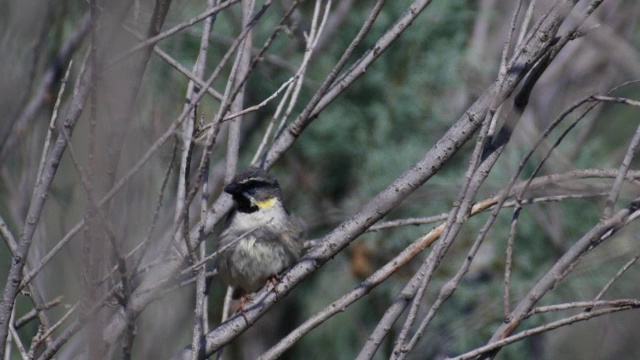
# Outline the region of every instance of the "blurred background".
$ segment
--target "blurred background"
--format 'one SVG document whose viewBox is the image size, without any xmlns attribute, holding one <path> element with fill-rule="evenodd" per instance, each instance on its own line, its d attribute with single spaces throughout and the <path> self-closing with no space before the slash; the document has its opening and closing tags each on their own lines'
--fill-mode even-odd
<svg viewBox="0 0 640 360">
<path fill-rule="evenodd" d="M 423 156 L 495 79 L 516 3 L 510 0 L 435 0 L 358 81 L 325 109 L 271 171 L 280 181 L 289 210 L 306 221 L 310 239 L 320 238 L 341 223 Z M 0 10 L 0 214 L 16 238 L 24 224 L 53 107 L 69 60 L 74 60 L 60 109 L 59 124 L 70 111 L 73 91 L 89 42 L 88 5 L 86 1 L 2 0 Z M 583 26 L 586 33 L 565 47 L 535 87 L 529 105 L 506 150 L 484 184 L 477 201 L 501 191 L 544 128 L 570 106 L 588 95 L 605 93 L 624 82 L 640 78 L 640 2 L 605 1 Z M 154 53 L 134 91 L 128 60 L 117 63 L 100 81 L 95 138 L 91 138 L 88 105 L 73 132 L 73 149 L 83 167 L 92 162 L 94 189 L 98 200 L 134 165 L 183 110 L 188 79 Z M 250 329 L 224 349 L 226 358 L 253 359 L 305 320 L 347 292 L 438 223 L 367 232 L 293 291 Z M 463 353 L 486 343 L 503 319 L 502 297 L 505 251 L 512 211 L 504 209 L 454 296 L 443 306 L 409 359 L 438 359 Z M 514 246 L 512 302 L 518 302 L 561 255 L 600 219 L 605 197 L 589 197 L 526 206 L 521 213 Z M 640 359 L 639 312 L 628 311 L 558 329 L 508 346 L 498 354 L 497 359 Z M 178 160 L 171 160 L 178 138 L 169 139 L 109 203 L 105 212 L 124 250 L 131 251 L 148 233 L 168 167 L 172 167 L 151 240 L 172 230 L 178 182 Z M 427 250 L 358 302 L 311 332 L 281 358 L 288 359 L 350 359 L 356 356 L 380 318 L 426 257 Z M 612 104 L 598 106 L 565 138 L 542 168 L 541 175 L 591 168 L 618 169 L 638 123 L 638 108 Z M 190 285 L 175 289 L 147 307 L 138 321 L 133 359 L 169 358 L 191 342 L 194 288 Z M 301 3 L 247 80 L 244 107 L 260 103 L 294 75 L 303 57 L 315 1 Z M 561 285 L 544 298 L 541 305 L 592 299 L 625 263 L 640 253 L 640 231 L 634 223 L 587 255 Z M 88 198 L 68 153 L 64 156 L 51 188 L 28 258 L 36 263 L 86 215 Z M 344 52 L 371 10 L 371 1 L 336 0 L 309 66 L 293 116 L 299 113 Z M 33 280 L 46 302 L 62 296 L 60 304 L 47 312 L 54 323 L 85 294 L 86 231 L 80 231 Z M 456 198 L 473 148 L 469 143 L 432 178 L 387 216 L 385 220 L 447 214 Z M 213 23 L 204 78 L 208 78 L 242 28 L 242 11 L 238 4 L 219 13 Z M 442 285 L 456 273 L 488 212 L 470 218 L 440 267 L 424 301 L 433 303 Z M 249 165 L 278 104 L 276 100 L 244 116 L 241 127 L 239 168 Z M 203 26 L 202 21 L 159 42 L 157 46 L 189 70 L 197 59 Z M 388 1 L 353 59 L 363 55 L 409 6 L 411 1 Z M 223 125 L 213 151 L 209 180 L 213 199 L 219 195 L 224 181 L 227 123 Z M 292 1 L 275 0 L 253 30 L 253 47 L 260 49 Z M 207 6 L 206 0 L 174 0 L 162 28 L 166 29 L 201 14 Z M 608 299 L 640 297 L 638 265 L 631 267 L 604 296 Z M 144 34 L 155 3 L 134 0 L 123 24 Z M 210 327 L 219 324 L 225 287 L 213 276 L 208 301 Z M 104 62 L 138 42 L 129 32 L 119 30 L 115 42 L 98 54 Z M 528 178 L 544 153 L 571 123 L 566 121 L 526 168 L 521 178 Z M 220 102 L 206 95 L 197 110 L 206 123 L 214 117 Z M 102 255 L 96 266 L 108 268 L 114 261 L 106 235 L 97 234 Z M 28 345 L 39 329 L 37 320 L 18 329 L 23 342 Z M 618 201 L 622 206 L 638 196 L 638 184 L 626 184 Z M 377 359 L 389 357 L 400 321 L 377 353 Z M 0 246 L 0 274 L 7 274 L 12 259 L 5 245 Z M 17 299 L 16 319 L 28 312 L 34 305 L 24 294 Z M 528 319 L 522 329 L 558 319 L 552 312 Z M 617 96 L 640 99 L 640 86 L 634 83 L 616 92 Z M 231 70 L 230 62 L 212 87 L 222 94 Z M 536 21 L 554 1 L 537 1 L 532 10 Z M 63 346 L 58 358 L 71 358 L 78 339 Z M 192 169 L 196 170 L 203 147 L 195 145 Z M 216 249 L 216 232 L 207 240 L 207 253 Z M 199 219 L 199 204 L 193 203 L 192 225 Z M 601 179 L 570 186 L 602 186 Z M 130 102 L 131 116 L 121 115 Z M 630 168 L 637 171 L 639 162 L 635 159 Z"/>
</svg>

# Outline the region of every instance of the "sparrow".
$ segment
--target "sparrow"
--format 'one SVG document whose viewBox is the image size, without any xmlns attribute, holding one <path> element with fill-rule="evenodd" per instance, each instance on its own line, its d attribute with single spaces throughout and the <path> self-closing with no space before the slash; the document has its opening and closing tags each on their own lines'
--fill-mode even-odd
<svg viewBox="0 0 640 360">
<path fill-rule="evenodd" d="M 238 173 L 223 190 L 233 197 L 234 206 L 227 220 L 227 224 L 218 244 L 219 255 L 217 262 L 217 268 L 224 282 L 234 288 L 232 298 L 241 300 L 241 309 L 248 298 L 248 294 L 255 292 L 267 284 L 272 284 L 275 290 L 279 274 L 297 262 L 302 255 L 305 226 L 301 219 L 291 215 L 284 207 L 282 192 L 277 180 L 263 169 L 256 167 L 248 167 Z"/>
</svg>

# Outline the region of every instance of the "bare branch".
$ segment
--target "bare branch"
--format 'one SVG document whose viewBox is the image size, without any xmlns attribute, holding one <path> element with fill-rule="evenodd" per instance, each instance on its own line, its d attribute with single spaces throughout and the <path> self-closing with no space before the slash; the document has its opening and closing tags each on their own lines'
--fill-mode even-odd
<svg viewBox="0 0 640 360">
<path fill-rule="evenodd" d="M 594 301 L 599 301 L 604 295 L 619 278 L 640 259 L 640 255 L 636 255 L 621 268 L 607 283 L 598 294 L 594 297 Z"/>
<path fill-rule="evenodd" d="M 343 223 L 334 231 L 326 236 L 323 242 L 307 254 L 304 259 L 286 274 L 277 289 L 279 296 L 286 295 L 292 287 L 342 249 L 353 239 L 398 204 L 409 194 L 432 175 L 469 137 L 479 126 L 485 114 L 489 103 L 494 98 L 488 94 L 496 96 L 506 96 L 524 75 L 523 71 L 529 69 L 532 62 L 550 43 L 549 32 L 558 28 L 564 15 L 555 14 L 542 25 L 539 31 L 546 36 L 534 37 L 527 45 L 527 51 L 518 57 L 514 67 L 515 71 L 507 74 L 504 84 L 501 89 L 494 84 L 465 114 L 463 118 L 451 128 L 432 150 L 428 152 L 420 161 L 366 205 L 350 220 Z M 247 325 L 243 319 L 235 317 L 207 334 L 207 354 L 213 352 L 245 329 Z M 245 315 L 250 323 L 270 307 L 275 299 L 274 294 L 271 293 L 249 305 Z M 286 131 L 276 143 L 282 143 L 294 140 L 295 136 Z M 277 153 L 270 152 L 267 157 L 266 166 L 271 163 Z"/>
<path fill-rule="evenodd" d="M 19 329 L 24 325 L 28 323 L 37 317 L 40 311 L 48 310 L 61 304 L 63 298 L 60 296 L 44 304 L 40 307 L 33 309 L 14 321 L 14 328 Z"/>
<path fill-rule="evenodd" d="M 29 357 L 21 340 L 18 333 L 13 325 L 15 313 L 15 307 L 14 309 L 11 318 L 11 322 L 9 326 L 10 332 L 10 338 L 7 340 L 15 342 L 17 348 L 20 354 L 22 359 L 25 360 L 29 359 Z"/>
<path fill-rule="evenodd" d="M 370 29 L 381 10 L 386 0 L 378 0 L 374 6 L 370 14 L 360 30 L 340 59 L 326 78 L 321 86 L 314 95 L 300 115 L 294 121 L 289 127 L 290 131 L 283 133 L 266 153 L 262 162 L 268 168 L 290 147 L 303 130 L 315 117 L 321 110 L 317 110 L 315 115 L 311 115 L 314 109 L 330 88 L 336 79 L 338 75 L 352 56 L 355 49 L 361 42 Z M 397 35 L 388 39 L 387 47 L 402 32 L 403 28 L 400 28 Z M 373 62 L 378 56 L 371 58 L 369 63 Z M 416 11 L 412 18 L 415 18 L 420 11 Z M 405 24 L 405 29 L 408 24 Z M 373 52 L 378 54 L 378 51 Z"/>
<path fill-rule="evenodd" d="M 249 31 L 238 51 L 233 68 L 235 69 L 229 81 L 232 85 L 237 87 L 236 93 L 230 107 L 230 112 L 237 113 L 241 111 L 243 107 L 245 90 L 244 81 L 240 84 L 233 84 L 231 79 L 244 79 L 248 76 L 250 69 L 250 62 L 252 43 L 252 32 Z M 225 178 L 224 176 L 225 183 L 229 183 L 237 171 L 240 141 L 242 117 L 238 116 L 233 122 L 228 125 L 228 137 L 227 144 Z M 242 24 L 243 28 L 249 27 L 251 21 L 251 17 L 255 7 L 255 0 L 242 0 Z"/>
<path fill-rule="evenodd" d="M 605 220 L 611 216 L 623 185 L 625 175 L 631 165 L 631 163 L 640 146 L 640 126 L 638 126 L 634 135 L 632 138 L 627 151 L 621 164 L 618 175 L 612 187 L 602 215 L 603 220 Z"/>
<path fill-rule="evenodd" d="M 205 87 L 202 78 L 202 76 L 198 77 L 194 73 L 190 71 L 164 51 L 160 47 L 156 45 L 153 49 L 154 53 L 156 54 L 167 63 L 184 75 L 192 82 L 198 85 L 201 89 L 205 89 L 205 91 L 215 99 L 218 100 L 222 100 L 222 95 L 215 90 L 211 87 Z M 144 40 L 143 35 L 139 33 L 125 25 L 123 25 L 124 28 L 135 36 L 141 41 Z"/>
<path fill-rule="evenodd" d="M 623 227 L 628 219 L 637 212 L 640 207 L 640 198 L 635 200 L 610 218 L 597 224 L 577 241 L 572 246 L 537 283 L 520 302 L 510 315 L 510 322 L 501 325 L 494 334 L 490 342 L 500 341 L 505 338 L 515 330 L 526 317 L 526 315 L 533 307 L 548 291 L 554 287 L 568 268 L 575 265 L 575 261 L 577 260 L 594 245 L 604 240 L 612 235 L 618 230 Z M 491 348 L 496 349 L 501 346 Z"/>
<path fill-rule="evenodd" d="M 184 29 L 192 26 L 227 8 L 228 7 L 240 1 L 241 0 L 227 0 L 214 7 L 210 8 L 201 14 L 187 21 L 177 25 L 172 28 L 161 33 L 158 33 L 119 55 L 109 62 L 106 66 L 108 68 L 137 52 L 150 46 L 154 45 L 161 40 L 166 38 Z"/>
<path fill-rule="evenodd" d="M 84 104 L 89 92 L 89 80 L 94 69 L 89 64 L 89 67 L 77 86 L 72 103 L 61 130 L 66 136 L 60 134 L 47 157 L 42 177 L 35 187 L 24 226 L 21 232 L 16 252 L 9 272 L 0 307 L 0 357 L 3 357 L 8 330 L 10 316 L 22 277 L 22 273 L 30 246 L 46 200 L 49 188 L 56 174 L 60 160 L 67 146 L 66 138 L 70 138 L 73 130 L 84 108 Z"/>
<path fill-rule="evenodd" d="M 87 33 L 90 27 L 89 14 L 87 13 L 83 17 L 78 27 L 69 37 L 58 53 L 55 60 L 47 70 L 43 77 L 39 87 L 32 98 L 18 118 L 15 122 L 14 126 L 7 129 L 5 133 L 1 134 L 0 143 L 0 162 L 3 161 L 17 143 L 20 138 L 20 134 L 24 133 L 34 119 L 37 112 L 45 103 L 47 97 L 47 93 L 53 88 L 56 81 L 58 81 L 62 66 L 70 61 L 71 57 L 79 47 Z M 14 136 L 10 136 L 13 132 Z"/>
<path fill-rule="evenodd" d="M 507 337 L 474 350 L 450 359 L 455 360 L 463 360 L 475 358 L 479 355 L 485 354 L 498 349 L 504 346 L 523 339 L 540 333 L 549 331 L 557 328 L 611 313 L 637 308 L 640 306 L 636 303 L 635 304 L 619 307 L 614 307 L 602 309 L 590 312 L 585 312 L 560 320 L 556 321 L 524 331 L 515 335 Z"/>
<path fill-rule="evenodd" d="M 24 57 L 26 63 L 10 64 L 11 84 L 23 81 L 17 101 L 11 101 L 8 126 L 0 130 L 0 159 L 0 192 L 7 195 L 0 209 L 9 212 L 8 227 L 0 215 L 0 233 L 6 241 L 9 267 L 0 308 L 3 358 L 156 357 L 181 348 L 175 359 L 222 358 L 223 347 L 230 357 L 274 359 L 299 346 L 312 346 L 328 332 L 325 324 L 349 322 L 364 304 L 375 313 L 373 327 L 344 328 L 358 340 L 347 345 L 363 359 L 384 356 L 402 360 L 414 352 L 438 357 L 448 353 L 490 359 L 506 344 L 565 324 L 638 306 L 638 299 L 603 300 L 637 262 L 632 236 L 640 210 L 640 172 L 633 168 L 640 143 L 640 126 L 632 124 L 636 133 L 602 123 L 602 115 L 627 116 L 636 112 L 640 101 L 629 97 L 639 80 L 629 81 L 633 32 L 640 5 L 624 6 L 614 2 L 563 0 L 554 2 L 490 0 L 472 4 L 448 4 L 426 12 L 431 0 L 413 0 L 403 5 L 380 0 L 358 9 L 354 2 L 279 0 L 211 0 L 173 11 L 177 25 L 161 32 L 170 1 L 102 3 L 91 0 L 91 43 L 76 77 L 72 96 L 45 99 L 53 116 L 40 123 L 42 111 L 35 111 L 24 134 L 15 134 L 18 116 L 26 114 L 48 72 L 46 54 L 43 43 L 59 46 L 68 42 L 59 35 L 79 26 L 77 12 L 46 13 L 42 24 L 29 33 L 10 30 L 26 46 L 8 53 Z M 280 277 L 279 284 L 260 289 L 244 307 L 245 313 L 217 318 L 223 295 L 215 261 L 222 249 L 207 253 L 233 203 L 222 187 L 247 160 L 267 170 L 284 160 L 278 173 L 288 208 L 305 218 L 315 239 L 301 239 L 306 254 Z M 616 266 L 600 285 L 590 284 L 585 297 L 543 307 L 541 301 L 588 275 L 594 267 Z M 499 320 L 504 319 L 491 340 L 476 349 L 462 349 L 454 328 L 462 326 L 473 332 L 487 331 L 486 313 Z M 325 282 L 338 270 L 345 280 L 309 304 L 309 292 L 292 291 L 310 276 Z M 466 312 L 451 324 L 446 306 L 470 290 L 498 301 L 478 303 L 478 298 L 462 298 Z M 550 241 L 550 247 L 536 247 L 534 263 L 519 260 L 532 243 L 518 238 L 526 232 L 526 240 Z M 516 331 L 527 318 L 541 314 L 552 323 Z M 66 281 L 81 281 L 81 288 L 47 282 L 50 276 Z M 619 61 L 606 51 L 619 47 L 628 58 Z M 601 3 L 605 16 L 584 22 Z M 209 324 L 207 305 L 215 303 L 215 319 Z M 522 297 L 522 279 L 535 278 Z M 614 169 L 597 167 L 610 164 L 617 153 L 621 155 Z M 185 11 L 199 15 L 191 19 L 179 19 Z M 172 339 L 163 328 L 182 332 Z M 222 313 L 229 313 L 230 291 Z M 486 292 L 502 285 L 504 292 Z M 384 151 L 387 143 L 400 146 Z M 60 68 L 52 85 L 59 84 Z"/>
</svg>

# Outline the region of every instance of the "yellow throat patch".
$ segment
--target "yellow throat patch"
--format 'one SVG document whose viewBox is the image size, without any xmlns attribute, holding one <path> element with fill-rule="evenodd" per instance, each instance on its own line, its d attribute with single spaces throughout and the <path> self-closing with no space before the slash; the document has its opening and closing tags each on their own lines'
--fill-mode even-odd
<svg viewBox="0 0 640 360">
<path fill-rule="evenodd" d="M 255 204 L 258 208 L 263 209 L 267 209 L 273 207 L 276 203 L 277 199 L 274 197 L 261 201 L 259 201 L 255 202 Z"/>
</svg>

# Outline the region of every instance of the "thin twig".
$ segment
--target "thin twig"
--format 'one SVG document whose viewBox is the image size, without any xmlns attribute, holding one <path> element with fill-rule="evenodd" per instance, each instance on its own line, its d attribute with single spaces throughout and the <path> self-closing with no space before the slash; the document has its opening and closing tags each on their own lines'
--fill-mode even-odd
<svg viewBox="0 0 640 360">
<path fill-rule="evenodd" d="M 314 118 L 313 113 L 319 113 L 318 106 L 321 100 L 325 99 L 332 86 L 344 89 L 348 85 L 334 84 L 338 76 L 353 54 L 356 48 L 362 41 L 371 28 L 382 8 L 386 0 L 378 0 L 358 33 L 347 48 L 342 56 L 328 75 L 322 84 L 300 114 L 289 127 L 290 131 L 281 136 L 272 146 L 264 156 L 262 163 L 265 168 L 269 168 L 281 154 L 289 148 L 304 129 Z M 370 59 L 369 64 L 375 60 L 381 51 L 383 49 L 389 46 L 421 11 L 427 6 L 430 1 L 422 1 L 426 4 L 416 7 L 411 7 L 411 14 L 404 13 L 411 19 L 407 25 L 400 21 L 400 25 L 395 26 L 397 28 L 397 35 L 389 37 L 387 45 L 378 43 L 375 48 L 378 50 L 366 53 L 375 55 Z M 323 108 L 332 100 L 329 100 L 321 107 Z"/>
<path fill-rule="evenodd" d="M 536 0 L 531 0 L 527 9 L 525 13 L 524 19 L 522 23 L 520 28 L 520 32 L 516 44 L 516 48 L 520 48 L 522 44 L 533 15 L 533 11 L 535 7 Z"/>
<path fill-rule="evenodd" d="M 28 312 L 19 318 L 15 320 L 14 325 L 15 329 L 19 329 L 26 324 L 37 317 L 40 311 L 48 310 L 52 308 L 61 304 L 63 297 L 59 296 L 54 299 L 48 302 L 44 303 L 42 307 L 33 309 Z"/>
<path fill-rule="evenodd" d="M 202 341 L 203 337 L 206 332 L 205 328 L 206 316 L 206 300 L 207 296 L 206 289 L 206 267 L 204 264 L 195 269 L 196 283 L 196 304 L 194 312 L 194 321 L 192 341 L 192 359 L 197 360 L 203 357 Z M 205 171 L 202 185 L 201 206 L 201 218 L 205 218 L 207 211 L 207 206 L 209 193 L 208 184 L 208 166 Z M 204 258 L 206 254 L 206 242 L 204 241 L 204 223 L 201 222 L 199 229 L 200 236 L 202 237 L 199 246 L 199 255 L 198 259 Z"/>
<path fill-rule="evenodd" d="M 55 331 L 68 319 L 72 316 L 74 312 L 78 309 L 79 303 L 77 303 L 72 306 L 67 311 L 59 320 L 48 329 L 37 339 L 36 340 L 36 345 L 40 343 L 51 336 L 51 334 Z"/>
<path fill-rule="evenodd" d="M 51 137 L 55 129 L 55 125 L 58 117 L 58 112 L 66 86 L 68 80 L 69 74 L 73 64 L 73 60 L 71 60 L 68 66 L 64 76 L 61 82 L 61 84 L 51 117 L 48 129 L 43 146 L 41 158 L 38 168 L 36 179 L 36 184 L 40 181 L 42 174 L 44 170 L 44 166 L 47 153 L 49 149 Z"/>
<path fill-rule="evenodd" d="M 540 299 L 562 279 L 568 268 L 573 267 L 585 252 L 592 248 L 593 244 L 599 243 L 610 237 L 620 229 L 628 224 L 628 220 L 637 213 L 640 208 L 640 198 L 633 201 L 626 207 L 605 221 L 601 221 L 586 233 L 577 241 L 571 247 L 531 289 L 528 293 L 511 313 L 510 317 L 511 321 L 507 324 L 502 324 L 496 331 L 490 342 L 499 341 L 505 338 L 517 328 L 525 318 L 527 314 Z"/>
<path fill-rule="evenodd" d="M 513 245 L 516 233 L 516 227 L 522 207 L 520 202 L 516 201 L 516 208 L 514 211 L 511 222 L 507 244 L 505 260 L 503 284 L 503 314 L 505 323 L 509 321 L 510 307 L 510 285 L 513 257 Z"/>
<path fill-rule="evenodd" d="M 9 329 L 10 331 L 10 336 L 16 345 L 16 347 L 23 360 L 28 360 L 30 356 L 28 356 L 25 348 L 20 338 L 18 333 L 13 325 L 14 321 L 15 312 L 15 308 L 14 307 L 10 321 Z"/>
<path fill-rule="evenodd" d="M 255 165 L 262 154 L 275 124 L 291 94 L 295 83 L 300 77 L 304 77 L 304 71 L 303 66 L 306 55 L 303 58 L 303 64 L 295 71 L 295 75 L 291 78 L 284 94 L 273 115 L 258 147 L 251 162 L 252 165 Z M 298 1 L 294 1 L 283 18 L 289 18 L 298 5 Z M 277 28 L 280 29 L 283 27 L 282 21 Z M 276 33 L 274 32 L 271 38 L 274 38 Z M 305 49 L 305 55 L 309 50 L 310 49 Z M 278 92 L 284 87 L 282 85 Z"/>
<path fill-rule="evenodd" d="M 640 259 L 640 255 L 636 255 L 621 268 L 607 283 L 595 297 L 593 301 L 597 301 L 601 299 L 604 295 L 617 280 L 632 266 Z"/>
<path fill-rule="evenodd" d="M 196 263 L 188 267 L 181 271 L 181 274 L 185 274 L 189 272 L 195 271 L 195 270 L 203 265 L 208 261 L 213 259 L 223 252 L 227 249 L 234 245 L 243 238 L 247 235 L 254 231 L 253 230 L 249 230 L 239 236 L 235 239 L 226 244 L 211 254 L 207 256 L 202 258 Z"/>
<path fill-rule="evenodd" d="M 448 213 L 445 213 L 437 215 L 432 216 L 417 218 L 409 218 L 380 222 L 375 225 L 370 227 L 366 232 L 372 232 L 387 229 L 406 226 L 413 226 L 422 225 L 445 220 L 448 218 Z"/>
<path fill-rule="evenodd" d="M 368 229 L 367 232 L 389 229 L 406 226 L 418 226 L 446 220 L 448 216 L 448 212 L 442 214 L 419 218 L 408 218 L 381 222 Z M 521 204 L 533 204 L 549 202 L 556 202 L 568 199 L 574 199 L 590 197 L 598 197 L 607 195 L 607 192 L 597 192 L 595 193 L 583 193 L 543 196 L 531 197 L 522 200 Z M 491 210 L 498 201 L 498 197 L 496 196 L 477 201 L 472 208 L 474 214 L 477 208 L 482 208 L 486 210 Z M 502 207 L 507 208 L 518 206 L 517 200 L 506 200 Z M 519 188 L 523 183 L 514 185 L 514 188 Z"/>
<path fill-rule="evenodd" d="M 621 299 L 617 300 L 601 300 L 581 301 L 559 304 L 536 307 L 527 314 L 527 318 L 538 314 L 580 308 L 585 308 L 585 310 L 591 309 L 597 307 L 614 307 L 635 306 L 640 305 L 640 301 L 636 299 Z"/>
<path fill-rule="evenodd" d="M 272 94 L 260 103 L 244 109 L 238 112 L 228 115 L 221 121 L 225 122 L 236 118 L 245 114 L 257 111 L 263 107 L 276 97 L 287 87 L 295 80 L 295 77 L 292 77 L 284 83 Z M 206 125 L 209 126 L 211 125 Z"/>
<path fill-rule="evenodd" d="M 207 10 L 201 14 L 185 22 L 178 24 L 170 29 L 156 35 L 147 39 L 118 55 L 114 57 L 111 61 L 106 64 L 105 68 L 108 68 L 128 57 L 134 53 L 155 44 L 161 40 L 166 38 L 184 29 L 192 26 L 200 22 L 236 3 L 241 0 L 228 0 L 216 6 Z"/>
<path fill-rule="evenodd" d="M 606 308 L 590 312 L 584 312 L 570 317 L 545 324 L 522 332 L 488 344 L 466 353 L 450 359 L 453 360 L 462 360 L 471 359 L 483 354 L 496 350 L 514 342 L 519 341 L 530 336 L 549 331 L 557 328 L 604 315 L 620 311 L 638 308 L 640 304 L 635 304 L 627 306 Z"/>
<path fill-rule="evenodd" d="M 202 358 L 201 341 L 206 330 L 207 323 L 206 292 L 206 267 L 202 266 L 196 270 L 196 301 L 194 313 L 194 321 L 192 339 L 193 356 L 192 359 L 195 360 Z M 188 155 L 183 157 L 184 171 L 181 167 L 181 174 L 184 174 L 184 185 L 180 186 L 180 190 L 184 190 L 180 198 L 184 206 L 185 195 L 188 188 L 188 165 L 193 147 L 193 137 L 195 133 L 196 110 L 189 122 L 185 123 L 183 130 L 183 137 L 184 147 L 188 149 Z M 194 71 L 199 78 L 203 76 L 205 66 L 206 62 L 209 39 L 214 18 L 210 16 L 205 23 L 201 37 L 200 50 Z M 202 187 L 201 202 L 201 219 L 206 216 L 209 191 L 208 176 L 209 172 L 207 167 L 205 171 Z M 192 258 L 194 262 L 204 257 L 206 253 L 206 243 L 202 240 L 199 247 L 199 257 L 192 253 Z M 183 235 L 189 249 L 190 243 L 188 228 L 189 223 L 187 215 L 184 221 L 184 227 L 185 231 Z M 216 5 L 216 0 L 208 0 L 208 6 L 212 7 Z M 204 236 L 204 232 L 201 228 L 199 236 Z M 192 94 L 187 94 L 189 100 Z M 190 89 L 194 88 L 190 83 Z"/>
<path fill-rule="evenodd" d="M 163 204 L 164 196 L 176 157 L 177 149 L 177 140 L 171 153 L 171 157 L 167 166 L 159 192 L 151 222 L 141 243 L 137 246 L 127 255 L 127 259 L 138 251 L 140 251 L 139 254 L 133 263 L 132 269 L 132 273 L 136 274 L 145 255 L 149 247 L 150 241 L 158 221 L 161 208 Z"/>
<path fill-rule="evenodd" d="M 618 175 L 612 187 L 601 216 L 604 221 L 611 216 L 623 185 L 624 178 L 631 165 L 631 163 L 640 146 L 640 126 L 638 126 L 631 140 L 626 153 L 620 166 Z M 627 99 L 604 97 L 597 97 L 596 95 L 595 99 L 601 101 L 611 101 L 610 99 L 616 100 L 620 99 L 620 103 L 636 106 L 640 106 L 640 102 Z"/>
<path fill-rule="evenodd" d="M 253 35 L 250 29 L 238 50 L 233 68 L 235 69 L 228 81 L 230 86 L 236 86 L 237 90 L 231 103 L 229 111 L 234 113 L 238 113 L 242 110 L 245 97 L 245 83 L 237 84 L 233 83 L 238 79 L 243 79 L 247 77 L 249 73 L 252 43 L 253 43 Z M 225 162 L 225 169 L 224 182 L 229 183 L 237 171 L 241 132 L 242 116 L 238 116 L 233 122 L 228 125 L 228 135 Z M 255 6 L 255 0 L 242 0 L 242 27 L 248 29 Z M 221 123 L 225 114 L 222 114 Z"/>
<path fill-rule="evenodd" d="M 298 78 L 293 86 L 289 104 L 281 120 L 281 124 L 274 134 L 275 137 L 279 136 L 284 128 L 289 117 L 293 110 L 293 108 L 296 103 L 304 80 L 304 76 L 306 72 L 307 66 L 316 47 L 319 39 L 323 31 L 328 18 L 329 12 L 331 8 L 332 2 L 329 0 L 325 7 L 324 15 L 322 21 L 318 22 L 321 7 L 320 6 L 321 2 L 318 1 L 315 8 L 310 31 L 306 38 L 307 45 L 302 63 L 300 69 Z"/>
<path fill-rule="evenodd" d="M 204 87 L 205 84 L 201 76 L 199 77 L 195 74 L 189 70 L 176 60 L 156 45 L 153 50 L 156 55 L 157 55 L 168 64 L 188 78 L 190 82 L 194 82 L 201 89 L 205 89 L 205 91 L 215 99 L 221 101 L 223 95 L 218 92 L 212 87 Z M 123 24 L 123 28 L 134 35 L 140 41 L 144 40 L 144 36 L 133 29 Z"/>
<path fill-rule="evenodd" d="M 29 102 L 24 108 L 24 111 L 20 114 L 15 122 L 14 126 L 9 128 L 5 134 L 1 134 L 0 143 L 0 163 L 4 160 L 14 146 L 19 143 L 21 137 L 19 134 L 26 132 L 26 131 L 38 112 L 46 102 L 48 93 L 54 86 L 60 69 L 58 67 L 69 62 L 71 57 L 81 44 L 90 27 L 89 15 L 88 11 L 82 18 L 79 25 L 60 48 L 55 60 L 49 67 L 43 76 L 38 88 Z M 10 136 L 12 131 L 15 136 Z"/>
<path fill-rule="evenodd" d="M 110 301 L 121 288 L 117 286 L 114 286 L 101 297 L 95 304 L 91 304 L 91 307 L 87 309 L 82 313 L 59 335 L 57 339 L 47 346 L 47 349 L 40 355 L 39 360 L 47 360 L 53 358 L 61 347 L 76 333 L 83 327 L 86 326 L 86 316 L 92 316 L 98 311 L 110 303 Z M 40 343 L 50 337 L 50 335 L 68 319 L 73 315 L 80 305 L 79 302 L 69 308 L 69 309 L 60 320 L 38 338 L 34 340 L 35 344 L 34 348 Z"/>
<path fill-rule="evenodd" d="M 57 172 L 58 167 L 67 145 L 65 138 L 69 137 L 79 118 L 89 92 L 89 83 L 90 75 L 95 70 L 90 67 L 81 79 L 74 92 L 74 97 L 66 119 L 60 132 L 68 136 L 59 135 L 52 149 L 47 155 L 48 159 L 46 162 L 45 169 L 39 182 L 35 184 L 31 200 L 18 245 L 17 250 L 8 273 L 6 285 L 4 289 L 2 301 L 0 303 L 0 358 L 2 358 L 8 333 L 10 315 L 14 306 L 19 286 L 23 277 L 22 273 L 25 265 L 28 253 L 46 201 L 50 186 Z"/>
<path fill-rule="evenodd" d="M 18 320 L 20 324 L 12 323 L 10 329 L 18 329 L 27 322 L 36 317 L 39 319 L 41 327 L 48 327 L 50 324 L 49 319 L 44 310 L 48 309 L 50 303 L 45 303 L 41 291 L 37 288 L 35 284 L 29 284 L 29 290 L 31 294 L 30 298 L 35 308 Z M 12 255 L 17 252 L 17 241 L 9 229 L 3 218 L 0 215 L 0 234 L 5 240 L 7 247 Z M 26 272 L 31 266 L 31 262 L 28 258 L 24 268 Z"/>
</svg>

